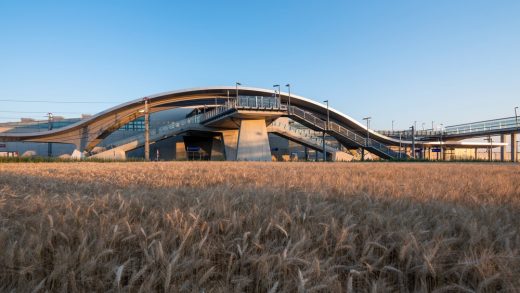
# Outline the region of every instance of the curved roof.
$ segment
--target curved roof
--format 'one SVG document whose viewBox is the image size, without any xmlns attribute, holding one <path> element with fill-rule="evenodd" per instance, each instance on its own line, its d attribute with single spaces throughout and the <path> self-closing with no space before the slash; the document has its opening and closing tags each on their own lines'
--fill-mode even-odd
<svg viewBox="0 0 520 293">
<path fill-rule="evenodd" d="M 143 109 L 144 99 L 148 99 L 151 112 L 164 110 L 189 105 L 207 105 L 209 100 L 217 97 L 236 96 L 236 86 L 214 86 L 185 89 L 160 93 L 133 100 L 110 108 L 78 122 L 65 127 L 43 132 L 27 133 L 0 133 L 0 140 L 34 141 L 45 142 L 60 142 L 71 143 L 88 148 L 92 147 L 109 134 L 130 121 L 143 115 L 138 111 Z M 362 135 L 366 135 L 367 127 L 349 116 L 333 108 L 328 108 L 324 105 L 313 100 L 290 93 L 291 104 L 304 109 L 324 118 L 329 110 L 330 119 Z M 269 96 L 273 94 L 273 90 L 260 88 L 239 86 L 238 91 L 239 95 L 248 95 Z M 371 138 L 386 144 L 395 145 L 412 143 L 409 141 L 400 141 L 368 129 Z M 280 95 L 283 102 L 287 102 L 289 98 L 289 93 L 283 92 Z"/>
</svg>

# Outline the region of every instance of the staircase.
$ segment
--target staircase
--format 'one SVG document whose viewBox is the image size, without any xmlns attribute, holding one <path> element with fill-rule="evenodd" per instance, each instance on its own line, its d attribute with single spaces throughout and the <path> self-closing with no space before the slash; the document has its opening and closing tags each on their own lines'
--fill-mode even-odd
<svg viewBox="0 0 520 293">
<path fill-rule="evenodd" d="M 394 151 L 384 144 L 372 139 L 360 135 L 353 131 L 334 122 L 330 122 L 327 128 L 327 122 L 309 112 L 294 106 L 290 106 L 288 110 L 288 116 L 292 119 L 312 129 L 319 131 L 325 131 L 340 141 L 344 141 L 357 146 L 362 147 L 384 159 L 396 159 L 400 157 L 398 152 Z M 405 153 L 400 156 L 406 157 Z"/>
</svg>

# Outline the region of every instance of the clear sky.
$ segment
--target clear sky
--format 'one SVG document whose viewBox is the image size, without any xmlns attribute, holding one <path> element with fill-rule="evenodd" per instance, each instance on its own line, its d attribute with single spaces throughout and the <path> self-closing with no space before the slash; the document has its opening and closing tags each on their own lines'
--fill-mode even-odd
<svg viewBox="0 0 520 293">
<path fill-rule="evenodd" d="M 160 92 L 200 86 L 232 85 L 239 80 L 243 85 L 271 88 L 274 83 L 291 83 L 295 93 L 320 101 L 328 99 L 333 107 L 357 119 L 368 115 L 373 117 L 372 128 L 390 128 L 393 119 L 397 128 L 408 128 L 416 119 L 419 129 L 424 122 L 430 128 L 432 121 L 446 125 L 515 115 L 513 106 L 520 106 L 520 1 L 485 0 L 377 1 L 224 1 L 44 1 L 0 0 L 0 100 L 104 101 L 100 104 L 19 103 L 0 101 L 0 121 L 15 120 L 20 117 L 42 118 L 49 111 L 69 117 L 77 116 L 81 113 L 95 113 L 122 102 Z"/>
</svg>

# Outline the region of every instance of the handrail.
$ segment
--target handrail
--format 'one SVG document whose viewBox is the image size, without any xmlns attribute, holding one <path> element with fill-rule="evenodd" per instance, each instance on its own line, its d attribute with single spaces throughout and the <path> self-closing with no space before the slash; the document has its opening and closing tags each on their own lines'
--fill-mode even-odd
<svg viewBox="0 0 520 293">
<path fill-rule="evenodd" d="M 392 150 L 387 146 L 375 140 L 370 138 L 366 138 L 349 129 L 342 126 L 334 122 L 329 121 L 327 128 L 327 122 L 316 116 L 304 110 L 294 106 L 291 106 L 288 111 L 289 115 L 292 115 L 298 117 L 315 126 L 325 131 L 332 131 L 339 134 L 356 143 L 367 148 L 371 148 L 381 152 L 391 157 L 396 157 L 400 154 Z"/>
<path fill-rule="evenodd" d="M 294 127 L 286 123 L 281 122 L 277 121 L 273 121 L 271 125 L 277 127 L 279 127 L 302 137 L 310 141 L 315 144 L 321 148 L 323 148 L 323 139 L 316 135 L 312 135 L 310 130 L 305 130 Z M 331 144 L 331 143 L 325 140 L 325 148 L 330 148 L 334 151 L 339 151 L 339 149 Z"/>
</svg>

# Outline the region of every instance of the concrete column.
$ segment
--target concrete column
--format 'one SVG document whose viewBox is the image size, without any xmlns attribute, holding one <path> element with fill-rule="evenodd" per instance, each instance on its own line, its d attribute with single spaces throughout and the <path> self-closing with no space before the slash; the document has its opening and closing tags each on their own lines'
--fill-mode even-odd
<svg viewBox="0 0 520 293">
<path fill-rule="evenodd" d="M 239 161 L 272 161 L 271 153 L 265 119 L 260 119 L 258 120 L 242 120 L 240 127 L 238 140 L 237 159 Z"/>
<path fill-rule="evenodd" d="M 501 146 L 500 149 L 500 161 L 503 162 L 505 161 L 506 146 Z M 500 141 L 501 143 L 505 143 L 506 139 L 506 135 L 505 134 L 501 134 L 500 137 Z"/>
<path fill-rule="evenodd" d="M 185 160 L 187 159 L 187 155 L 184 141 L 177 141 L 175 145 L 175 159 L 178 160 Z"/>
<path fill-rule="evenodd" d="M 361 148 L 361 161 L 364 161 L 365 159 L 365 149 L 363 148 Z"/>
<path fill-rule="evenodd" d="M 517 135 L 516 133 L 511 133 L 511 161 L 514 162 L 518 162 L 518 156 L 517 149 L 518 151 Z"/>
<path fill-rule="evenodd" d="M 225 148 L 224 146 L 222 137 L 217 137 L 212 139 L 212 146 L 210 156 L 210 160 L 215 161 L 220 161 L 225 160 Z"/>
<path fill-rule="evenodd" d="M 237 150 L 238 144 L 239 130 L 228 130 L 220 132 L 222 133 L 222 134 L 224 146 L 225 157 L 227 161 L 236 161 L 237 159 Z"/>
</svg>

